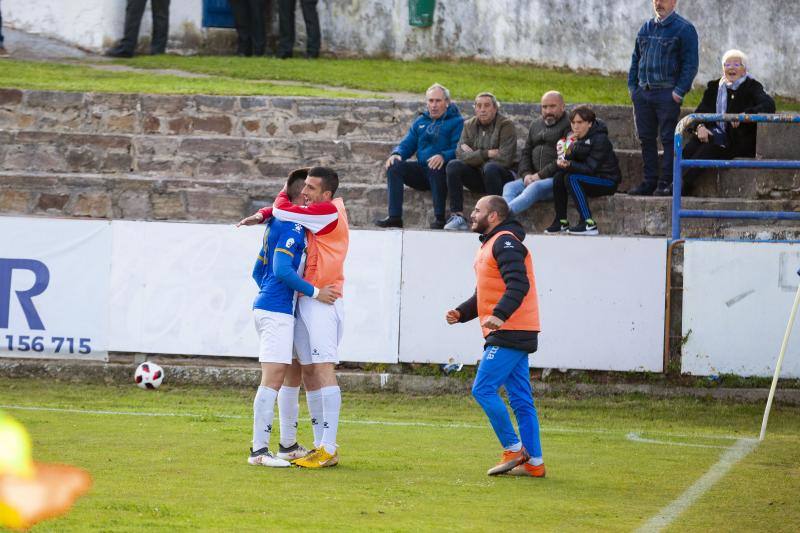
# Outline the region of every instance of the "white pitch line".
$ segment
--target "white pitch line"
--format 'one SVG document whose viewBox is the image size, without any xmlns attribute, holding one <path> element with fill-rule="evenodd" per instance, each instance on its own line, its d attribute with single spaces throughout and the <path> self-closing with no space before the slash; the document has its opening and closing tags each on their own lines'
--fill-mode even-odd
<svg viewBox="0 0 800 533">
<path fill-rule="evenodd" d="M 641 443 L 664 445 L 688 447 L 704 448 L 729 449 L 729 446 L 701 444 L 686 443 L 670 441 L 665 441 L 646 438 L 643 437 L 637 433 L 631 432 L 626 435 L 627 440 L 634 442 Z"/>
<path fill-rule="evenodd" d="M 727 474 L 730 469 L 754 450 L 758 443 L 757 439 L 740 439 L 721 455 L 719 460 L 700 478 L 677 498 L 639 528 L 637 532 L 659 532 L 668 526 Z"/>
<path fill-rule="evenodd" d="M 204 418 L 209 417 L 227 419 L 251 419 L 250 415 L 213 414 L 154 412 L 141 412 L 50 407 L 11 405 L 0 405 L 0 409 L 28 411 L 69 413 L 78 414 L 145 417 L 171 417 Z M 418 427 L 452 429 L 486 429 L 486 424 L 450 423 L 440 423 L 413 421 L 392 421 L 340 419 L 341 423 L 352 424 L 394 426 L 399 427 Z M 616 436 L 621 436 L 620 432 L 610 430 L 574 428 L 546 427 L 540 430 L 544 433 L 560 433 L 593 434 Z M 675 438 L 699 438 L 708 439 L 743 440 L 738 437 L 730 436 L 691 434 L 673 434 L 665 432 L 657 432 L 647 431 L 646 433 L 652 435 L 658 435 Z M 687 444 L 663 442 L 664 444 L 681 445 Z M 711 445 L 694 445 L 705 447 Z"/>
</svg>

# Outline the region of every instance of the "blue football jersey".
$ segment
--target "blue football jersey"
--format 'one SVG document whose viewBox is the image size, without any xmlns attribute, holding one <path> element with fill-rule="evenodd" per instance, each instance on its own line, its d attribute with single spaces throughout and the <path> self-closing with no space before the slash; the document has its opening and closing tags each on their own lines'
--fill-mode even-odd
<svg viewBox="0 0 800 533">
<path fill-rule="evenodd" d="M 305 229 L 299 224 L 271 219 L 266 230 L 261 252 L 254 268 L 254 277 L 261 276 L 259 285 L 260 289 L 252 307 L 268 311 L 293 314 L 296 298 L 294 290 L 275 276 L 274 271 L 274 260 L 275 254 L 285 254 L 292 258 L 292 266 L 302 278 L 305 262 L 306 242 Z"/>
</svg>

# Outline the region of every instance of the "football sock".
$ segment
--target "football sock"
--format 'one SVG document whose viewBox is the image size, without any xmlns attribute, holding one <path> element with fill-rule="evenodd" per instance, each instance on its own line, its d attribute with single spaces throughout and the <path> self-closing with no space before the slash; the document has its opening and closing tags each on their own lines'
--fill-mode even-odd
<svg viewBox="0 0 800 533">
<path fill-rule="evenodd" d="M 284 385 L 279 391 L 277 397 L 280 425 L 280 444 L 285 447 L 289 447 L 296 442 L 297 432 L 297 423 L 299 412 L 299 387 L 288 387 Z"/>
<path fill-rule="evenodd" d="M 324 415 L 323 433 L 321 443 L 327 452 L 332 454 L 336 452 L 337 447 L 336 442 L 340 410 L 341 408 L 341 391 L 339 386 L 328 386 L 320 389 L 322 396 L 323 411 Z"/>
<path fill-rule="evenodd" d="M 542 457 L 531 457 L 528 462 L 529 463 L 534 466 L 538 466 L 543 464 L 544 462 Z"/>
<path fill-rule="evenodd" d="M 505 448 L 507 450 L 513 452 L 519 452 L 522 448 L 522 443 L 518 442 L 515 444 Z"/>
<path fill-rule="evenodd" d="M 317 390 L 313 391 L 306 391 L 306 396 L 313 433 L 314 441 L 314 448 L 319 448 L 323 435 L 323 403 L 321 390 Z"/>
<path fill-rule="evenodd" d="M 270 439 L 274 414 L 274 407 L 278 392 L 271 388 L 259 385 L 254 401 L 253 407 L 254 411 L 253 434 L 253 450 L 256 451 L 269 446 Z"/>
</svg>

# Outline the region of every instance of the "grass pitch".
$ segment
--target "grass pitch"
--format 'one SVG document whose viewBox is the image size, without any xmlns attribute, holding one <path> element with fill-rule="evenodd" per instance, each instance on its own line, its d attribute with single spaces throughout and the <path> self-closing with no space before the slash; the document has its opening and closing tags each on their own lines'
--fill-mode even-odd
<svg viewBox="0 0 800 533">
<path fill-rule="evenodd" d="M 127 387 L 75 385 L 0 378 L 0 405 L 27 426 L 33 437 L 36 460 L 69 463 L 86 468 L 94 476 L 94 487 L 67 516 L 36 527 L 41 531 L 225 530 L 448 531 L 630 531 L 644 525 L 704 476 L 739 439 L 756 437 L 763 406 L 691 400 L 657 400 L 634 396 L 611 399 L 542 398 L 538 401 L 548 478 L 487 477 L 484 471 L 496 461 L 500 449 L 481 411 L 468 396 L 409 397 L 392 394 L 345 394 L 339 436 L 341 465 L 317 471 L 252 467 L 245 464 L 251 429 L 252 390 L 165 386 L 154 392 Z M 748 530 L 793 531 L 800 520 L 800 409 L 779 406 L 772 412 L 768 438 L 670 522 L 669 531 Z M 302 397 L 300 442 L 311 443 Z"/>
</svg>

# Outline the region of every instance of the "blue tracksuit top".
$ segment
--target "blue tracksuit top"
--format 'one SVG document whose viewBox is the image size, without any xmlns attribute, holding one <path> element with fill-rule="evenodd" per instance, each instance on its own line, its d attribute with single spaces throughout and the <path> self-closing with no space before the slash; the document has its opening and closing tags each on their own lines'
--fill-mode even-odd
<svg viewBox="0 0 800 533">
<path fill-rule="evenodd" d="M 699 62 L 698 47 L 698 35 L 693 25 L 674 11 L 661 22 L 653 18 L 644 23 L 638 32 L 628 76 L 628 87 L 631 92 L 638 87 L 665 88 L 672 88 L 676 94 L 682 97 L 690 90 L 698 69 Z"/>
<path fill-rule="evenodd" d="M 463 127 L 463 118 L 457 106 L 451 102 L 443 116 L 437 119 L 432 119 L 428 111 L 423 112 L 413 123 L 404 139 L 393 149 L 392 153 L 400 155 L 404 161 L 416 153 L 418 162 L 424 165 L 428 159 L 439 153 L 443 156 L 445 163 L 455 158 L 455 152 Z"/>
<path fill-rule="evenodd" d="M 313 295 L 314 289 L 310 284 L 303 280 L 299 274 L 304 269 L 306 244 L 305 229 L 299 224 L 277 220 L 273 218 L 267 224 L 260 252 L 253 269 L 253 277 L 260 289 L 253 305 L 254 309 L 290 314 L 294 314 L 295 292 L 301 292 L 309 296 Z"/>
</svg>

